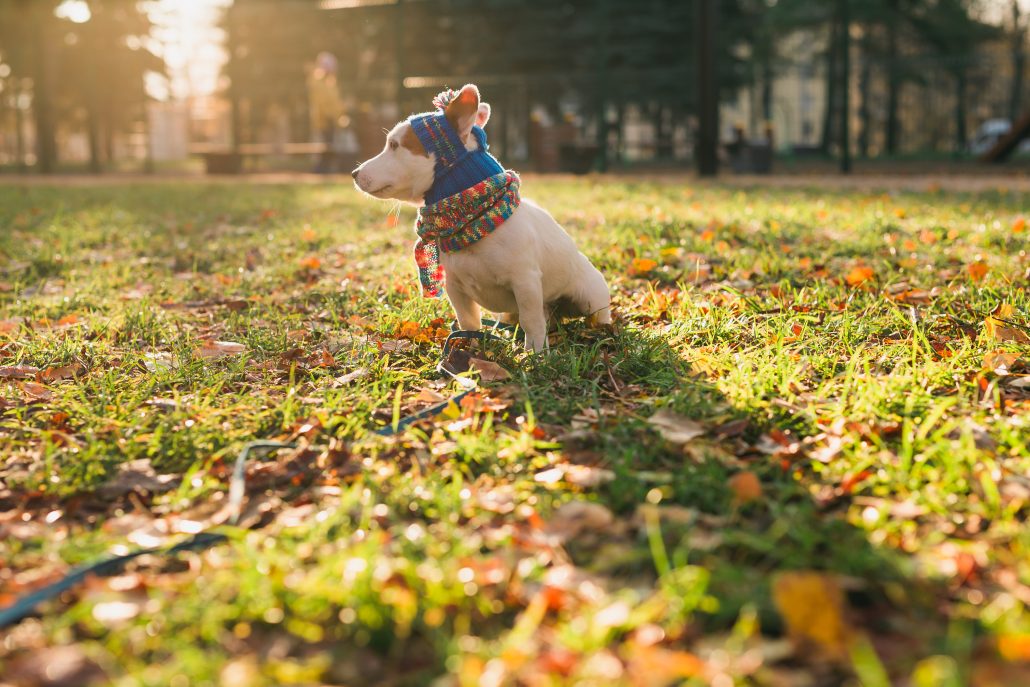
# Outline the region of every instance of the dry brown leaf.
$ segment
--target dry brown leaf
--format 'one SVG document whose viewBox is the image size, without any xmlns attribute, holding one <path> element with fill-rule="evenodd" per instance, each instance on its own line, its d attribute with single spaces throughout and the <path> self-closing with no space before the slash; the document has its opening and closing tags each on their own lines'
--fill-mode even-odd
<svg viewBox="0 0 1030 687">
<path fill-rule="evenodd" d="M 985 321 L 985 328 L 989 337 L 1001 342 L 1030 343 L 1030 336 L 1022 329 L 1013 326 L 1009 321 L 1014 316 L 1014 308 L 1008 304 L 1002 302 Z"/>
<path fill-rule="evenodd" d="M 502 381 L 510 379 L 510 374 L 501 366 L 491 361 L 475 358 L 470 358 L 470 367 L 479 372 L 481 381 L 486 382 Z"/>
<path fill-rule="evenodd" d="M 573 501 L 563 505 L 556 510 L 547 524 L 548 531 L 562 540 L 567 541 L 576 537 L 585 532 L 607 530 L 614 522 L 614 517 L 610 510 L 601 504 L 585 501 Z"/>
<path fill-rule="evenodd" d="M 52 392 L 43 385 L 35 382 L 23 382 L 18 385 L 25 395 L 32 400 L 45 401 L 52 400 L 53 396 Z"/>
<path fill-rule="evenodd" d="M 64 646 L 38 649 L 24 653 L 8 663 L 1 679 L 13 685 L 37 685 L 41 687 L 90 687 L 95 685 L 110 684 L 109 678 L 98 664 L 88 657 L 80 644 L 70 644 Z"/>
<path fill-rule="evenodd" d="M 446 400 L 446 397 L 439 393 L 429 388 L 422 388 L 413 400 L 417 403 L 426 403 L 435 404 Z"/>
<path fill-rule="evenodd" d="M 650 417 L 648 423 L 658 429 L 659 433 L 667 440 L 676 444 L 685 444 L 702 435 L 706 432 L 705 428 L 699 423 L 667 408 L 663 408 Z"/>
<path fill-rule="evenodd" d="M 243 353 L 246 349 L 244 345 L 236 342 L 220 341 L 205 342 L 195 350 L 195 354 L 199 359 L 212 360 Z"/>
<path fill-rule="evenodd" d="M 1013 369 L 1017 369 L 1020 365 L 1020 355 L 1016 353 L 1004 351 L 993 351 L 985 354 L 982 368 L 986 371 L 1001 375 L 1008 375 Z"/>
<path fill-rule="evenodd" d="M 11 366 L 0 366 L 0 379 L 34 379 L 37 373 L 39 373 L 39 368 L 27 365 L 15 365 Z"/>
<path fill-rule="evenodd" d="M 96 490 L 99 495 L 106 498 L 114 498 L 122 496 L 130 492 L 144 492 L 157 493 L 164 492 L 174 489 L 180 478 L 172 474 L 158 474 L 151 464 L 150 459 L 143 458 L 130 461 L 121 464 L 115 476 Z"/>
<path fill-rule="evenodd" d="M 73 363 L 69 365 L 48 368 L 40 373 L 39 377 L 41 381 L 49 382 L 75 378 L 80 376 L 85 372 L 85 368 L 79 363 Z"/>
<path fill-rule="evenodd" d="M 363 377 L 368 373 L 367 369 L 362 367 L 363 368 L 358 368 L 350 372 L 334 379 L 334 385 L 343 386 Z"/>
<path fill-rule="evenodd" d="M 838 661 L 847 661 L 852 634 L 844 618 L 844 595 L 836 579 L 826 574 L 813 571 L 794 571 L 782 573 L 774 579 L 772 587 L 773 602 L 786 625 L 788 634 L 798 649 L 815 648 L 827 657 Z"/>
<path fill-rule="evenodd" d="M 0 335 L 5 335 L 12 334 L 18 331 L 22 323 L 20 319 L 8 319 L 4 320 L 0 320 Z"/>
<path fill-rule="evenodd" d="M 762 487 L 758 478 L 753 472 L 747 471 L 742 471 L 732 476 L 728 481 L 728 485 L 734 495 L 734 502 L 738 504 L 746 503 L 760 499 L 763 493 Z"/>
</svg>

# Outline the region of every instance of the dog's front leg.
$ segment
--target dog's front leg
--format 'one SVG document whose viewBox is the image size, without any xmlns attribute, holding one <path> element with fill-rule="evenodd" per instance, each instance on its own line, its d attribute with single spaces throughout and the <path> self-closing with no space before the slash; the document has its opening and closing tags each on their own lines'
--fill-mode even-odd
<svg viewBox="0 0 1030 687">
<path fill-rule="evenodd" d="M 447 296 L 455 312 L 459 327 L 463 330 L 470 331 L 478 331 L 482 324 L 480 307 L 472 298 L 456 284 L 446 279 L 445 288 Z"/>
<path fill-rule="evenodd" d="M 518 308 L 518 320 L 526 335 L 526 348 L 534 352 L 541 352 L 547 348 L 547 324 L 541 279 L 541 275 L 536 274 L 515 285 L 513 290 Z"/>
</svg>

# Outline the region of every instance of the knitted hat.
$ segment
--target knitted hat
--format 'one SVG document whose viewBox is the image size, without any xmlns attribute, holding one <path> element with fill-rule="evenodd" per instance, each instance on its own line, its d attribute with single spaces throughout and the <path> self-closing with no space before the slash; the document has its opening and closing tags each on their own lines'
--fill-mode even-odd
<svg viewBox="0 0 1030 687">
<path fill-rule="evenodd" d="M 416 114 L 409 117 L 407 121 L 427 152 L 435 155 L 434 182 L 424 197 L 424 202 L 429 205 L 460 192 L 505 171 L 499 162 L 489 154 L 486 133 L 480 126 L 472 126 L 472 133 L 478 145 L 478 149 L 470 151 L 443 111 L 454 95 L 454 91 L 446 91 L 437 96 L 433 103 L 439 108 L 436 112 Z"/>
</svg>

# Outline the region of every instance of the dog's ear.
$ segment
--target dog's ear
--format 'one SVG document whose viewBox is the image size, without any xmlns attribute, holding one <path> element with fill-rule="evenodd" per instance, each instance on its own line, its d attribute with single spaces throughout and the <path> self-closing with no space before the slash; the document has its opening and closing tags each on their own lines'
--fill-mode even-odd
<svg viewBox="0 0 1030 687">
<path fill-rule="evenodd" d="M 479 105 L 475 124 L 481 128 L 484 128 L 489 120 L 491 115 L 491 106 L 487 103 L 484 102 Z"/>
<path fill-rule="evenodd" d="M 463 141 L 470 135 L 473 126 L 477 121 L 480 105 L 480 95 L 478 89 L 475 85 L 469 84 L 464 86 L 446 107 L 445 112 L 446 117 Z"/>
</svg>

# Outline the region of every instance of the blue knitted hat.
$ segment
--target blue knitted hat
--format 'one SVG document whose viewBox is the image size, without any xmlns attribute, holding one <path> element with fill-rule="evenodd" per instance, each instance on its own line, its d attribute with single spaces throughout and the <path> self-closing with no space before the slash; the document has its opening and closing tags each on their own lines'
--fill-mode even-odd
<svg viewBox="0 0 1030 687">
<path fill-rule="evenodd" d="M 472 133 L 478 144 L 478 148 L 470 152 L 443 111 L 444 102 L 442 93 L 434 102 L 441 109 L 436 112 L 416 114 L 409 117 L 408 122 L 417 137 L 427 151 L 436 155 L 433 184 L 424 196 L 424 202 L 429 205 L 456 194 L 477 184 L 488 178 L 504 172 L 503 166 L 489 153 L 485 130 L 478 126 L 473 126 Z"/>
</svg>

